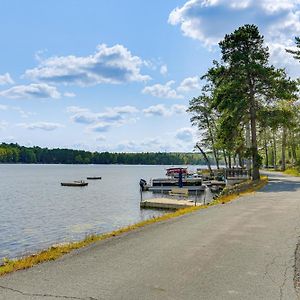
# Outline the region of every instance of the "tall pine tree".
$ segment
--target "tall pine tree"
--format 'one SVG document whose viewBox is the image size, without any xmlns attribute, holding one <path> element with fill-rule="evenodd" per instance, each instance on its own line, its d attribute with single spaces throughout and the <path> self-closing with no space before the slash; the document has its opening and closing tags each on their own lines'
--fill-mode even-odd
<svg viewBox="0 0 300 300">
<path fill-rule="evenodd" d="M 212 91 L 214 100 L 213 105 L 224 115 L 228 114 L 244 123 L 250 122 L 251 135 L 252 177 L 254 181 L 260 178 L 259 170 L 260 162 L 257 143 L 257 113 L 260 108 L 267 105 L 272 105 L 273 101 L 295 98 L 296 87 L 296 83 L 287 78 L 284 70 L 280 69 L 276 69 L 268 63 L 269 57 L 268 48 L 264 46 L 264 38 L 260 34 L 256 25 L 244 25 L 225 37 L 219 44 L 222 55 L 222 60 L 221 65 L 215 62 L 214 67 L 209 70 L 206 77 L 211 82 L 214 87 Z"/>
</svg>

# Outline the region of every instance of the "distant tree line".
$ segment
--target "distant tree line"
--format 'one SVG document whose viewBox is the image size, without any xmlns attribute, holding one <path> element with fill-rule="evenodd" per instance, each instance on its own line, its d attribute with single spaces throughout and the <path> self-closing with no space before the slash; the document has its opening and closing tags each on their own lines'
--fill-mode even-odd
<svg viewBox="0 0 300 300">
<path fill-rule="evenodd" d="M 178 164 L 183 165 L 192 164 L 196 165 L 201 164 L 205 163 L 198 153 L 166 153 L 162 152 L 154 153 L 150 152 L 140 153 L 121 153 L 99 152 L 92 152 L 80 150 L 64 149 L 52 149 L 36 147 L 26 147 L 15 144 L 10 144 L 2 143 L 0 146 L 0 163 L 29 163 L 52 164 L 137 164 L 160 165 L 173 165 Z"/>
</svg>

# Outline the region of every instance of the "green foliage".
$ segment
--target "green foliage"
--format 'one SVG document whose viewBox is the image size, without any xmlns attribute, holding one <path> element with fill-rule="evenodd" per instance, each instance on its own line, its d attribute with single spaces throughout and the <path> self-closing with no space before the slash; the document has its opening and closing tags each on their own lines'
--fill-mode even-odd
<svg viewBox="0 0 300 300">
<path fill-rule="evenodd" d="M 299 49 L 295 50 L 287 49 L 286 51 L 289 53 L 293 54 L 293 57 L 298 60 L 300 60 L 300 37 L 295 37 L 295 41 L 296 47 Z"/>
<path fill-rule="evenodd" d="M 10 144 L 2 143 L 0 146 L 0 163 L 30 163 L 53 164 L 131 164 L 166 165 L 173 165 L 177 164 L 181 165 L 194 164 L 203 164 L 204 162 L 198 154 L 192 153 L 132 153 L 87 152 L 89 151 L 65 149 L 52 149 L 36 147 L 28 147 L 20 146 L 17 144 Z"/>
<path fill-rule="evenodd" d="M 200 96 L 192 99 L 189 104 L 189 108 L 187 111 L 192 114 L 191 121 L 193 126 L 197 126 L 202 133 L 202 141 L 201 146 L 205 146 L 207 148 L 212 151 L 213 156 L 218 169 L 219 167 L 220 156 L 219 151 L 221 150 L 218 144 L 216 137 L 216 133 L 217 129 L 216 124 L 217 116 L 214 111 L 211 107 L 211 101 L 213 100 L 204 93 Z M 200 146 L 200 144 L 197 145 Z"/>
<path fill-rule="evenodd" d="M 193 115 L 191 120 L 193 124 L 198 123 L 198 128 L 204 131 L 203 145 L 210 149 L 222 149 L 225 162 L 228 161 L 230 166 L 232 158 L 238 157 L 240 166 L 242 166 L 244 158 L 251 156 L 252 160 L 253 179 L 259 179 L 259 167 L 262 162 L 262 157 L 259 152 L 260 142 L 266 150 L 274 131 L 283 128 L 282 149 L 285 154 L 287 131 L 296 127 L 295 116 L 295 101 L 297 97 L 297 82 L 290 79 L 286 74 L 285 70 L 276 68 L 268 63 L 269 57 L 268 47 L 264 46 L 264 38 L 260 35 L 257 25 L 244 25 L 230 34 L 225 35 L 224 39 L 219 44 L 223 58 L 220 62 L 214 61 L 213 65 L 203 77 L 207 82 L 203 89 L 203 95 L 190 101 L 190 106 L 189 110 Z M 209 131 L 210 124 L 205 119 L 210 119 L 211 124 L 214 124 L 214 131 Z M 206 132 L 213 133 L 211 137 Z M 267 149 L 265 155 L 268 156 Z M 300 38 L 298 41 L 300 47 Z"/>
</svg>

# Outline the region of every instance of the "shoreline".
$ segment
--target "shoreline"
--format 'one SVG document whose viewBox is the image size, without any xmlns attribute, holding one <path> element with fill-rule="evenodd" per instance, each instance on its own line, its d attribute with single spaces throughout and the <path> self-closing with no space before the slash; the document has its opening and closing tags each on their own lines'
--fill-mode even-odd
<svg viewBox="0 0 300 300">
<path fill-rule="evenodd" d="M 56 245 L 50 247 L 37 253 L 17 259 L 4 259 L 3 263 L 0 267 L 0 276 L 2 276 L 16 271 L 30 268 L 41 263 L 57 259 L 73 251 L 74 250 L 86 247 L 96 242 L 119 236 L 127 232 L 133 231 L 151 224 L 165 221 L 200 210 L 208 208 L 212 206 L 228 203 L 240 197 L 241 196 L 253 193 L 264 187 L 268 182 L 268 178 L 263 176 L 258 182 L 247 181 L 236 186 L 234 193 L 230 193 L 230 191 L 214 200 L 208 204 L 200 206 L 192 206 L 194 207 L 180 209 L 174 212 L 168 213 L 158 217 L 153 218 L 120 228 L 111 232 L 97 235 L 91 235 L 80 241 Z M 243 190 L 246 185 L 247 189 Z"/>
</svg>

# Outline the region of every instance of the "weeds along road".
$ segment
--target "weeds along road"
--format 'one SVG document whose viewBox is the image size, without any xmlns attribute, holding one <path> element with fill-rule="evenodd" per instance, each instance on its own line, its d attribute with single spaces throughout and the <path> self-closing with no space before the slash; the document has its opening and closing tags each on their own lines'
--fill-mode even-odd
<svg viewBox="0 0 300 300">
<path fill-rule="evenodd" d="M 255 194 L 244 196 L 230 203 L 213 207 L 161 223 L 154 224 L 130 233 L 104 241 L 72 253 L 56 261 L 42 264 L 26 271 L 20 271 L 0 278 L 0 300 L 59 299 L 250 299 L 297 299 L 294 282 L 295 251 L 300 233 L 300 178 L 290 177 L 275 173 L 270 173 L 270 183 L 264 188 Z"/>
</svg>

